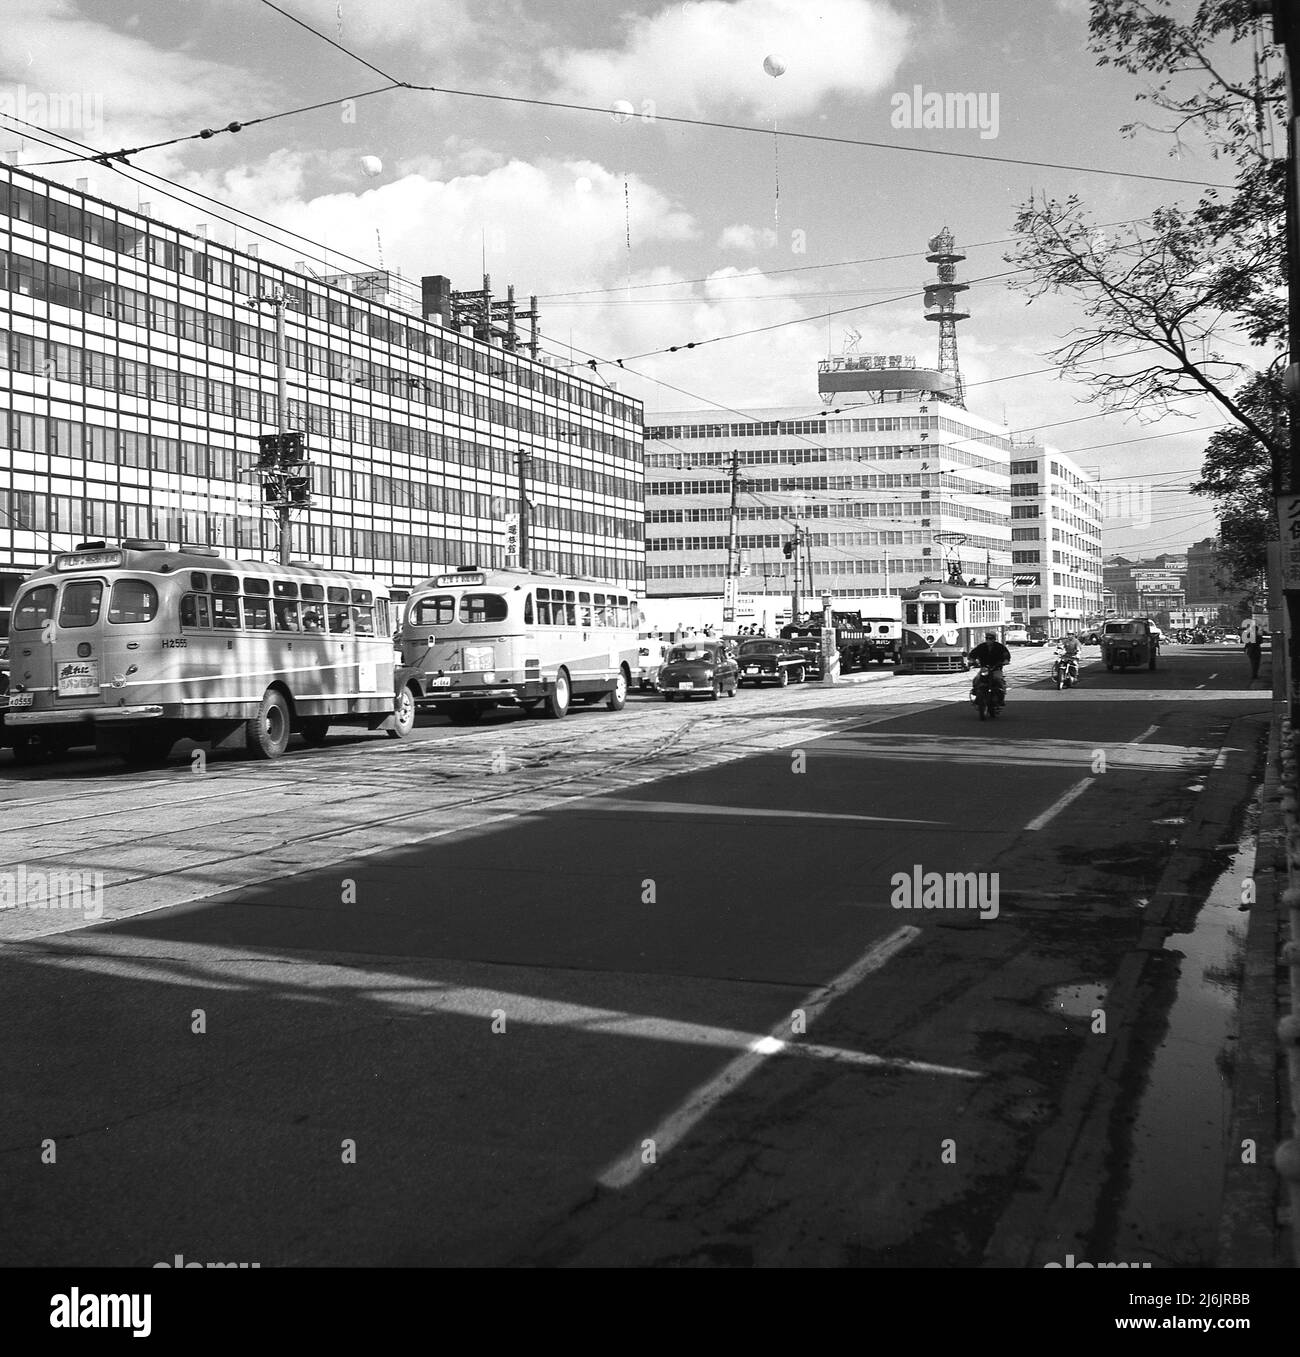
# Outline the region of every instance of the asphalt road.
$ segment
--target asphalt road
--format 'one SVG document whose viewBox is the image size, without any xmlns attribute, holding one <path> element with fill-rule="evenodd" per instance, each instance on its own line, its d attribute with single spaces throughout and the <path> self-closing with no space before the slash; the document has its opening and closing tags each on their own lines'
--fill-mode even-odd
<svg viewBox="0 0 1300 1357">
<path fill-rule="evenodd" d="M 1086 651 L 1082 687 L 1059 694 L 1046 681 L 1049 654 L 1017 651 L 1005 716 L 982 725 L 965 699 L 966 677 L 905 679 L 881 673 L 685 705 L 636 694 L 623 714 L 580 710 L 558 724 L 502 714 L 471 730 L 431 721 L 408 743 L 352 735 L 267 765 L 214 757 L 199 774 L 183 749 L 164 773 L 125 773 L 92 757 L 0 772 L 0 874 L 74 868 L 103 873 L 102 911 L 0 911 L 0 1081 L 0 1264 L 147 1266 L 170 1259 L 292 1265 L 533 1265 L 1040 1266 L 1072 1237 L 1094 1241 L 1123 1167 L 1122 1111 L 1141 1086 L 1141 1061 L 1125 1045 L 1155 1020 L 1160 996 L 1116 982 L 1156 929 L 1187 924 L 1224 859 L 1258 768 L 1270 699 L 1235 648 L 1167 647 L 1160 669 L 1111 675 Z M 928 908 L 903 885 L 926 873 L 975 875 L 984 908 Z M 1106 1032 L 1059 1001 L 1069 986 L 1097 986 Z M 1101 1145 L 1074 1134 L 1099 1097 L 1118 1109 Z"/>
</svg>

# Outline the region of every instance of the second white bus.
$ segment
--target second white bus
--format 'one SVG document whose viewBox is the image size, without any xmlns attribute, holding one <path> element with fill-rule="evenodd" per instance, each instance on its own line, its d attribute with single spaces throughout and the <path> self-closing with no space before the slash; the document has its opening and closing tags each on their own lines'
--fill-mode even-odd
<svg viewBox="0 0 1300 1357">
<path fill-rule="evenodd" d="M 603 699 L 609 710 L 622 710 L 639 658 L 639 633 L 642 617 L 638 599 L 621 585 L 524 569 L 463 567 L 418 583 L 407 600 L 399 636 L 401 659 L 398 684 L 410 690 L 419 706 L 445 715 L 458 724 L 473 723 L 494 706 L 506 705 L 556 718 L 564 718 L 574 701 L 591 704 Z"/>
</svg>

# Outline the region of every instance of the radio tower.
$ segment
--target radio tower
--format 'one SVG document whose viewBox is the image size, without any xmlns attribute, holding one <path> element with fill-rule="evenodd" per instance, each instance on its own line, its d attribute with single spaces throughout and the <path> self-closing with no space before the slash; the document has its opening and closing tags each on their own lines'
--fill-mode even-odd
<svg viewBox="0 0 1300 1357">
<path fill-rule="evenodd" d="M 959 370 L 956 330 L 956 322 L 969 318 L 970 313 L 957 308 L 957 294 L 968 289 L 968 284 L 956 281 L 956 264 L 967 257 L 956 250 L 953 234 L 946 227 L 928 242 L 927 261 L 937 264 L 937 280 L 926 285 L 924 295 L 925 319 L 940 324 L 939 370 L 952 378 L 954 388 L 949 401 L 964 410 L 964 387 Z"/>
</svg>

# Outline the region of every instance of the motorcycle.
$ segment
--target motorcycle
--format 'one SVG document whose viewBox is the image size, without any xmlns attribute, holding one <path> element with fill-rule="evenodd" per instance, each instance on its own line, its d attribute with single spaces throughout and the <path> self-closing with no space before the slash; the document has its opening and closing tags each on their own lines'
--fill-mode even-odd
<svg viewBox="0 0 1300 1357">
<path fill-rule="evenodd" d="M 1079 664 L 1077 656 L 1069 655 L 1062 651 L 1057 651 L 1052 673 L 1053 681 L 1059 690 L 1077 685 L 1079 677 Z"/>
<path fill-rule="evenodd" d="M 969 700 L 976 705 L 981 721 L 990 718 L 995 718 L 1005 704 L 1006 698 L 1006 686 L 1002 671 L 988 666 L 982 666 L 973 680 Z"/>
</svg>

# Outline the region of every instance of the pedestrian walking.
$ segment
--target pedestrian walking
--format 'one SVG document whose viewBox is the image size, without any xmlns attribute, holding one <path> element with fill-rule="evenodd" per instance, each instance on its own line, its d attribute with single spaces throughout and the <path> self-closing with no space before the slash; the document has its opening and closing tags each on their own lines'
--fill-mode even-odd
<svg viewBox="0 0 1300 1357">
<path fill-rule="evenodd" d="M 1251 680 L 1258 678 L 1262 656 L 1262 634 L 1259 625 L 1251 618 L 1243 622 L 1241 628 L 1241 638 L 1244 650 L 1251 667 Z"/>
</svg>

